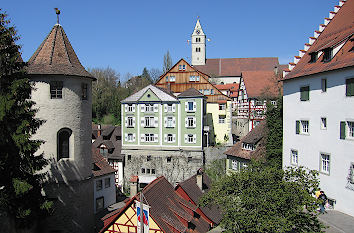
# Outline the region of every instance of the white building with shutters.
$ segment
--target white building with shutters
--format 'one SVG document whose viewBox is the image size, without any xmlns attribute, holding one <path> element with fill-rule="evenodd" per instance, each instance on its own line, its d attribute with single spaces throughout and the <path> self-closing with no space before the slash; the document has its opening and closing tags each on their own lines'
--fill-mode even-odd
<svg viewBox="0 0 354 233">
<path fill-rule="evenodd" d="M 203 148 L 206 141 L 205 135 L 203 131 L 204 127 L 204 116 L 206 112 L 206 103 L 205 96 L 193 88 L 187 90 L 181 93 L 176 97 L 173 93 L 161 88 L 151 85 L 134 94 L 122 101 L 122 126 L 122 147 L 121 154 L 125 156 L 124 180 L 128 182 L 132 175 L 138 175 L 142 187 L 159 176 L 163 175 L 172 183 L 177 183 L 193 175 L 199 168 L 203 166 Z"/>
<path fill-rule="evenodd" d="M 296 63 L 290 63 L 290 70 L 283 80 L 283 106 L 283 166 L 302 166 L 319 172 L 320 187 L 326 194 L 332 207 L 354 217 L 354 75 L 353 28 L 352 11 L 354 7 L 354 1 L 341 1 L 339 6 L 330 15 L 315 33 L 315 37 L 310 39 L 310 43 L 305 45 L 305 50 L 300 50 L 300 56 L 296 56 Z"/>
</svg>

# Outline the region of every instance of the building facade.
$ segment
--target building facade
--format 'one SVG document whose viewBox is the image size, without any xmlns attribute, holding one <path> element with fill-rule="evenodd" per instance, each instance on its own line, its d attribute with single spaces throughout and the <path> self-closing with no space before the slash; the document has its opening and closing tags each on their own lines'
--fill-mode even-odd
<svg viewBox="0 0 354 233">
<path fill-rule="evenodd" d="M 129 180 L 130 176 L 138 174 L 141 185 L 147 184 L 158 176 L 163 175 L 172 183 L 179 182 L 190 176 L 200 167 L 203 165 L 203 148 L 205 139 L 203 139 L 205 105 L 205 97 L 194 89 L 190 89 L 180 94 L 176 97 L 171 93 L 164 89 L 149 85 L 149 86 L 130 96 L 122 101 L 122 154 L 125 155 L 125 170 L 124 172 L 125 180 Z"/>
<path fill-rule="evenodd" d="M 162 75 L 155 85 L 172 91 L 176 96 L 190 88 L 193 88 L 197 90 L 207 98 L 206 117 L 205 125 L 209 128 L 204 131 L 208 134 L 208 144 L 215 145 L 213 144 L 220 143 L 228 145 L 232 145 L 231 124 L 231 110 L 232 108 L 231 99 L 210 83 L 209 79 L 210 77 L 200 72 L 190 65 L 183 59 L 182 59 L 174 65 L 169 71 Z"/>
<path fill-rule="evenodd" d="M 353 20 L 354 1 L 340 1 L 340 3 L 315 33 L 314 39 L 310 38 L 310 43 L 305 45 L 305 50 L 300 50 L 301 56 L 296 58 L 298 62 L 289 64 L 291 71 L 284 77 L 283 86 L 284 93 L 283 134 L 283 166 L 302 166 L 319 172 L 320 187 L 326 194 L 329 199 L 329 204 L 335 209 L 354 216 L 354 110 L 354 83 Z"/>
<path fill-rule="evenodd" d="M 45 141 L 37 152 L 42 153 L 51 162 L 44 170 L 48 172 L 47 183 L 44 188 L 45 194 L 54 201 L 54 213 L 42 223 L 44 232 L 93 232 L 93 199 L 91 161 L 91 120 L 92 112 L 91 105 L 92 101 L 91 84 L 94 79 L 83 67 L 77 57 L 61 25 L 56 24 L 47 37 L 29 60 L 27 72 L 34 85 L 31 99 L 36 103 L 35 107 L 39 109 L 36 117 L 45 120 L 44 124 L 40 127 L 33 138 Z"/>
</svg>

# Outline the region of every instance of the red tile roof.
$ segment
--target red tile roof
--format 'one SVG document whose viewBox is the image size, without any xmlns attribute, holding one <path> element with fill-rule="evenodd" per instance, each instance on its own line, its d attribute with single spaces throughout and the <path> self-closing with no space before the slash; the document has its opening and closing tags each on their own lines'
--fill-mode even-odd
<svg viewBox="0 0 354 233">
<path fill-rule="evenodd" d="M 199 203 L 199 199 L 201 198 L 203 194 L 202 190 L 198 187 L 197 182 L 197 175 L 198 174 L 194 175 L 188 179 L 178 184 L 175 188 L 177 191 L 178 187 L 181 187 L 192 201 L 197 204 Z M 221 210 L 220 210 L 218 206 L 214 205 L 210 205 L 212 206 L 204 207 L 199 207 L 204 214 L 212 221 L 216 224 L 219 224 L 222 218 Z M 204 193 L 208 192 L 210 190 L 211 186 L 211 181 L 209 177 L 203 172 L 202 177 L 203 175 L 203 181 Z"/>
<path fill-rule="evenodd" d="M 88 77 L 94 79 L 92 75 L 86 71 L 84 67 L 81 64 L 75 52 L 70 43 L 68 38 L 63 29 L 61 25 L 56 24 L 48 35 L 39 47 L 28 61 L 28 65 L 27 72 L 30 74 L 48 74 L 71 75 L 84 77 Z"/>
<path fill-rule="evenodd" d="M 239 84 L 235 83 L 230 83 L 232 84 L 222 84 L 216 85 L 214 86 L 220 90 L 224 90 L 237 91 L 239 87 Z"/>
<path fill-rule="evenodd" d="M 353 40 L 354 26 L 354 0 L 348 0 L 343 5 L 322 32 L 306 53 L 295 66 L 295 68 L 282 79 L 286 80 L 309 75 L 354 66 L 354 61 L 353 42 L 350 41 L 351 37 Z M 322 62 L 323 54 L 318 58 L 316 62 L 309 63 L 311 57 L 310 53 L 315 52 L 319 52 L 325 48 L 334 47 L 344 42 L 345 44 L 335 55 L 330 62 Z"/>
<path fill-rule="evenodd" d="M 259 57 L 255 58 L 227 58 L 207 59 L 205 65 L 195 65 L 194 67 L 200 71 L 207 74 L 212 77 L 217 76 L 240 76 L 241 72 L 245 71 L 274 70 L 275 66 L 279 66 L 278 58 L 274 57 Z"/>
<path fill-rule="evenodd" d="M 162 176 L 156 179 L 149 184 L 142 190 L 144 197 L 144 199 L 150 207 L 150 215 L 162 230 L 162 231 L 167 233 L 178 232 L 207 232 L 209 229 L 209 223 L 203 218 L 194 218 L 193 211 L 196 211 L 197 207 L 180 197 L 174 190 L 173 186 Z M 104 230 L 108 229 L 110 225 L 114 223 L 119 217 L 133 202 L 133 200 L 139 200 L 139 193 L 133 197 L 119 213 L 109 217 L 109 221 L 105 220 L 105 227 L 99 232 L 104 232 Z M 188 229 L 187 221 L 196 226 L 194 230 Z"/>
<path fill-rule="evenodd" d="M 223 154 L 225 154 L 230 156 L 237 157 L 250 160 L 251 159 L 259 159 L 264 157 L 265 155 L 266 135 L 267 133 L 266 120 L 263 120 L 262 122 L 253 129 L 244 137 L 232 147 Z M 242 146 L 243 143 L 247 143 L 256 145 L 256 149 L 254 151 L 248 150 L 243 149 Z"/>
<path fill-rule="evenodd" d="M 274 71 L 245 71 L 247 72 L 242 72 L 242 77 L 244 81 L 248 98 L 256 98 L 262 96 L 273 98 L 277 97 L 279 94 L 279 88 L 280 84 L 279 84 L 277 76 L 275 76 Z"/>
<path fill-rule="evenodd" d="M 111 167 L 108 163 L 106 159 L 99 153 L 99 149 L 92 147 L 92 163 L 99 169 L 93 169 L 92 172 L 95 178 L 96 177 L 97 177 L 109 174 L 114 173 L 116 170 Z"/>
</svg>

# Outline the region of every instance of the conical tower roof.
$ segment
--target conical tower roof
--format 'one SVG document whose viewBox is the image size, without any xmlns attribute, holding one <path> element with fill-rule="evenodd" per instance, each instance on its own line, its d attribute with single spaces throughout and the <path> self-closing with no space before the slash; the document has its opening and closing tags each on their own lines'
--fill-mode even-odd
<svg viewBox="0 0 354 233">
<path fill-rule="evenodd" d="M 56 24 L 48 35 L 39 47 L 28 61 L 28 66 L 27 70 L 28 74 L 34 74 L 57 75 L 70 75 L 93 78 L 93 76 L 85 70 L 85 69 L 81 64 L 75 52 L 70 43 L 68 38 L 60 24 Z"/>
</svg>

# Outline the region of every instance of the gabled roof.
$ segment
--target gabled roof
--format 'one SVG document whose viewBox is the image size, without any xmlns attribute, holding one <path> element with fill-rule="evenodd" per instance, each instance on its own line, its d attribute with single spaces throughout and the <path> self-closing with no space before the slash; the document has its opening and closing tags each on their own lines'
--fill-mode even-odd
<svg viewBox="0 0 354 233">
<path fill-rule="evenodd" d="M 203 193 L 201 189 L 198 187 L 197 182 L 197 174 L 194 175 L 188 179 L 184 181 L 179 183 L 175 188 L 177 191 L 178 187 L 181 187 L 192 201 L 197 204 L 199 203 L 199 199 L 201 198 L 203 194 L 207 192 L 211 189 L 211 181 L 209 177 L 204 172 L 202 173 L 203 179 L 203 187 L 205 188 Z M 199 207 L 204 214 L 211 220 L 216 224 L 219 224 L 222 218 L 221 211 L 218 206 L 214 205 L 209 206 L 211 207 Z"/>
<path fill-rule="evenodd" d="M 232 147 L 223 154 L 225 154 L 229 156 L 241 158 L 250 160 L 251 159 L 259 159 L 265 156 L 266 133 L 267 134 L 266 120 L 263 120 L 262 122 L 253 129 L 244 137 Z M 243 149 L 242 146 L 243 143 L 252 144 L 256 145 L 256 149 L 254 151 L 248 150 Z"/>
<path fill-rule="evenodd" d="M 95 148 L 99 148 L 103 143 L 107 148 L 108 149 L 114 149 L 109 151 L 108 150 L 107 158 L 110 159 L 124 160 L 124 156 L 121 153 L 121 145 L 122 141 L 117 139 L 121 134 L 121 126 L 101 126 L 105 129 L 102 129 L 102 134 L 93 142 L 92 147 Z M 104 139 L 103 137 L 109 137 L 109 139 Z M 93 129 L 93 132 L 98 130 Z"/>
<path fill-rule="evenodd" d="M 170 92 L 163 88 L 154 86 L 155 85 L 150 85 L 146 87 L 134 94 L 133 94 L 120 102 L 122 103 L 131 102 L 136 102 L 144 95 L 146 91 L 150 90 L 162 101 L 178 101 L 176 97 Z"/>
<path fill-rule="evenodd" d="M 99 170 L 93 169 L 92 172 L 95 178 L 96 177 L 97 177 L 110 174 L 115 172 L 116 170 L 111 167 L 108 163 L 106 159 L 100 154 L 98 149 L 96 148 L 92 148 L 92 162 L 98 169 Z"/>
<path fill-rule="evenodd" d="M 319 35 L 312 45 L 309 43 L 310 48 L 306 52 L 300 59 L 295 66 L 282 80 L 287 80 L 295 78 L 314 74 L 329 71 L 340 69 L 353 66 L 354 62 L 353 41 L 349 41 L 354 39 L 353 35 L 354 33 L 354 0 L 348 0 L 346 1 L 341 1 L 343 4 L 332 19 L 327 18 L 326 21 L 331 20 L 327 25 L 320 25 L 325 28 L 322 32 L 318 31 Z M 344 44 L 329 62 L 323 62 L 323 54 L 318 58 L 316 62 L 310 62 L 312 52 L 319 52 L 327 48 L 335 48 L 343 44 Z"/>
<path fill-rule="evenodd" d="M 214 86 L 220 90 L 227 90 L 234 91 L 238 92 L 237 91 L 239 87 L 239 84 L 235 83 L 230 83 L 232 84 L 218 84 Z"/>
<path fill-rule="evenodd" d="M 191 88 L 187 89 L 187 90 L 183 92 L 178 95 L 178 98 L 185 97 L 205 97 L 204 95 L 194 88 Z"/>
<path fill-rule="evenodd" d="M 280 85 L 278 81 L 279 81 L 273 70 L 271 71 L 250 71 L 242 72 L 242 77 L 245 84 L 246 89 L 248 98 L 256 98 L 262 96 L 270 97 L 274 98 L 278 96 L 279 94 L 279 89 L 278 85 Z"/>
<path fill-rule="evenodd" d="M 189 232 L 191 231 L 184 222 L 190 222 L 196 226 L 193 232 L 207 232 L 209 229 L 209 225 L 207 221 L 202 218 L 196 219 L 193 216 L 192 211 L 196 211 L 197 207 L 182 198 L 175 192 L 173 186 L 162 176 L 156 179 L 149 184 L 142 190 L 144 197 L 144 199 L 150 207 L 150 215 L 153 219 L 156 222 L 163 232 L 167 233 L 178 232 Z M 121 211 L 113 216 L 109 216 L 111 221 L 105 221 L 105 227 L 99 232 L 102 232 L 115 222 L 133 202 L 133 200 L 139 200 L 139 194 L 138 194 L 132 198 Z"/>
<path fill-rule="evenodd" d="M 68 38 L 63 29 L 61 25 L 56 24 L 48 35 L 39 47 L 28 61 L 28 66 L 27 70 L 28 74 L 65 75 L 70 75 L 93 78 L 94 79 L 92 75 L 86 71 L 84 67 L 81 64 L 75 52 L 70 43 Z"/>
<path fill-rule="evenodd" d="M 200 71 L 207 74 L 212 77 L 214 76 L 218 77 L 223 76 L 241 76 L 241 72 L 246 71 L 258 71 L 262 70 L 267 71 L 274 70 L 275 66 L 279 66 L 278 57 L 258 57 L 254 58 L 226 58 L 206 59 L 206 65 L 195 65 L 194 67 Z"/>
</svg>

